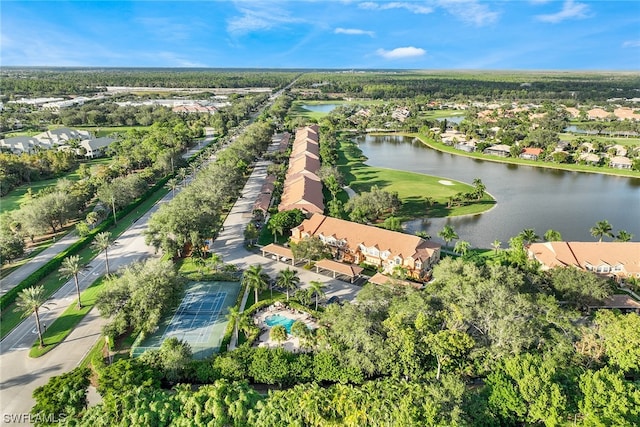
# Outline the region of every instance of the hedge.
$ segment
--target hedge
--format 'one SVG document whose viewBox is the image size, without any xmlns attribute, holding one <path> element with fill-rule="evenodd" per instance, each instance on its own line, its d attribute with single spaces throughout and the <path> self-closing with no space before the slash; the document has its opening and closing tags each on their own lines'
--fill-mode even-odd
<svg viewBox="0 0 640 427">
<path fill-rule="evenodd" d="M 58 270 L 63 260 L 70 255 L 74 255 L 91 243 L 95 235 L 106 230 L 114 224 L 114 218 L 110 216 L 103 221 L 87 235 L 80 238 L 66 249 L 55 256 L 49 261 L 16 286 L 0 297 L 0 310 L 4 309 L 14 302 L 19 292 L 29 287 L 34 286 L 48 275 Z M 166 176 L 158 181 L 155 185 L 151 187 L 137 199 L 116 214 L 116 218 L 121 219 L 128 215 L 154 193 L 159 189 L 163 187 L 170 178 L 170 176 Z"/>
</svg>

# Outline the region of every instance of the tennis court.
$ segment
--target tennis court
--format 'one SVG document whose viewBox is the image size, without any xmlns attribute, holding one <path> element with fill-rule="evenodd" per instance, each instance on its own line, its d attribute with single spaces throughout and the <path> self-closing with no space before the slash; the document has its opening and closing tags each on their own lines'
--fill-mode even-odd
<svg viewBox="0 0 640 427">
<path fill-rule="evenodd" d="M 149 336 L 141 342 L 134 343 L 132 354 L 137 356 L 150 349 L 158 349 L 164 340 L 171 337 L 177 338 L 190 344 L 195 358 L 205 358 L 218 351 L 227 326 L 226 315 L 229 307 L 235 303 L 240 289 L 240 282 L 195 282 L 189 286 L 182 301 L 176 310 L 162 321 L 157 331 Z"/>
</svg>

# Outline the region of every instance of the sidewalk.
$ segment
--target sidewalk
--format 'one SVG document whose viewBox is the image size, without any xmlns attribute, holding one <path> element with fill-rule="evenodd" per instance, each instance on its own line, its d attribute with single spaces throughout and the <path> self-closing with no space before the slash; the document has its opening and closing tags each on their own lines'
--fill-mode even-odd
<svg viewBox="0 0 640 427">
<path fill-rule="evenodd" d="M 10 290 L 21 283 L 24 280 L 57 255 L 79 240 L 79 238 L 74 230 L 48 248 L 40 253 L 23 265 L 1 280 L 0 281 L 0 295 L 3 295 Z M 181 156 L 185 159 L 188 159 L 207 146 L 213 141 L 213 128 L 207 128 L 207 138 L 203 141 L 197 144 Z"/>
<path fill-rule="evenodd" d="M 63 251 L 76 242 L 79 238 L 74 231 L 67 234 L 61 239 L 57 241 L 52 245 L 31 259 L 30 259 L 23 265 L 4 278 L 0 282 L 0 294 L 3 295 L 16 286 L 53 258 L 58 254 Z"/>
</svg>

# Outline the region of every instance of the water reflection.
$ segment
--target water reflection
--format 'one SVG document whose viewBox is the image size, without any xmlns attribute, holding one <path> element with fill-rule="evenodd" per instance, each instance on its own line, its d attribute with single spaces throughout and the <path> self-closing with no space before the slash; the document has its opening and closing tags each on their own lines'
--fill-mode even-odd
<svg viewBox="0 0 640 427">
<path fill-rule="evenodd" d="M 559 230 L 565 240 L 594 241 L 588 230 L 599 220 L 608 219 L 616 232 L 623 229 L 634 235 L 634 241 L 640 240 L 640 179 L 564 171 L 498 163 L 458 156 L 433 150 L 406 137 L 393 135 L 389 136 L 361 136 L 355 139 L 370 165 L 422 173 L 449 178 L 469 183 L 479 177 L 498 202 L 492 210 L 481 215 L 445 219 L 441 218 L 415 220 L 405 224 L 408 232 L 425 231 L 438 241 L 437 233 L 447 224 L 452 225 L 463 240 L 469 241 L 472 245 L 487 247 L 496 239 L 506 243 L 508 239 L 526 228 L 534 228 L 539 236 L 549 229 Z"/>
</svg>

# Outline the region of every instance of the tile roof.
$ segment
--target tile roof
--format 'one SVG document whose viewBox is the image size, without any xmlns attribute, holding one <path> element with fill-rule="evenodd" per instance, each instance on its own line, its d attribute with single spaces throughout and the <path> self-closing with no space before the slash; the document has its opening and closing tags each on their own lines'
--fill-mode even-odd
<svg viewBox="0 0 640 427">
<path fill-rule="evenodd" d="M 605 264 L 611 266 L 622 264 L 626 273 L 636 275 L 640 274 L 640 242 L 546 242 L 531 244 L 528 250 L 531 255 L 548 268 L 570 266 L 586 269 L 587 264 L 595 267 Z"/>
<path fill-rule="evenodd" d="M 439 244 L 427 241 L 417 236 L 403 233 L 326 216 L 319 214 L 315 214 L 294 229 L 311 236 L 333 236 L 338 240 L 346 240 L 346 246 L 353 251 L 357 250 L 360 243 L 366 247 L 377 247 L 381 252 L 386 251 L 390 252 L 389 258 L 399 256 L 404 259 L 411 258 L 418 260 L 425 260 L 429 258 L 440 248 Z"/>
<path fill-rule="evenodd" d="M 322 189 L 322 183 L 317 174 L 321 165 L 319 157 L 318 132 L 318 125 L 304 127 L 297 130 L 290 157 L 289 166 L 283 186 L 283 192 L 278 210 L 300 209 L 307 213 L 323 213 L 324 207 Z"/>
</svg>

